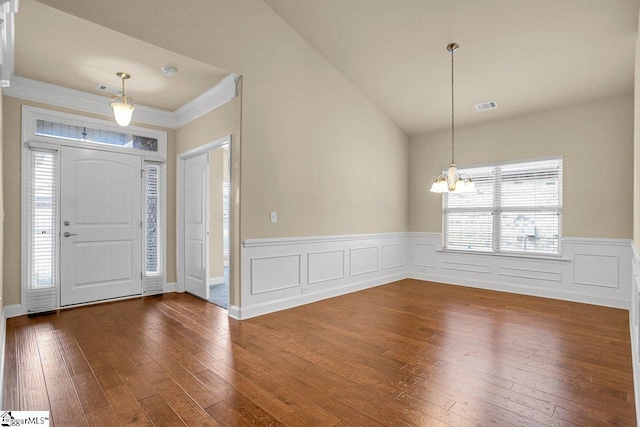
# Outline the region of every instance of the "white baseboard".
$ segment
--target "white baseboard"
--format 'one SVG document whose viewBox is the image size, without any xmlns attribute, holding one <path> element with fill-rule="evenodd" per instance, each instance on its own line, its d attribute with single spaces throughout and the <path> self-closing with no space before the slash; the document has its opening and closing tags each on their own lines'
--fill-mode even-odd
<svg viewBox="0 0 640 427">
<path fill-rule="evenodd" d="M 208 286 L 218 285 L 223 284 L 225 283 L 225 279 L 224 276 L 220 276 L 218 277 L 214 277 L 208 278 L 207 283 Z"/>
<path fill-rule="evenodd" d="M 239 307 L 235 305 L 230 305 L 228 311 L 228 316 L 234 319 L 238 320 L 242 320 L 240 317 L 240 307 Z"/>
<path fill-rule="evenodd" d="M 580 294 L 544 289 L 540 289 L 533 286 L 508 284 L 486 281 L 478 281 L 426 274 L 427 273 L 410 273 L 407 278 L 425 281 L 435 282 L 458 286 L 463 286 L 511 293 L 532 296 L 597 305 L 624 309 L 628 309 L 629 305 L 629 301 L 624 299 L 620 300 L 582 293 Z"/>
<path fill-rule="evenodd" d="M 21 316 L 27 314 L 27 312 L 26 307 L 24 307 L 20 304 L 14 304 L 12 305 L 8 305 L 3 308 L 3 315 L 6 319 Z"/>
<path fill-rule="evenodd" d="M 165 289 L 165 293 L 176 292 L 182 292 L 178 289 L 178 285 L 176 282 L 172 282 L 170 283 L 166 283 Z"/>
<path fill-rule="evenodd" d="M 375 279 L 361 281 L 349 285 L 317 291 L 316 292 L 293 296 L 247 307 L 235 307 L 233 317 L 239 320 L 245 320 L 254 317 L 275 312 L 300 306 L 330 298 L 347 294 L 378 286 L 406 278 L 405 273 L 397 273 L 392 275 L 379 277 Z M 229 316 L 232 314 L 230 309 Z"/>
</svg>

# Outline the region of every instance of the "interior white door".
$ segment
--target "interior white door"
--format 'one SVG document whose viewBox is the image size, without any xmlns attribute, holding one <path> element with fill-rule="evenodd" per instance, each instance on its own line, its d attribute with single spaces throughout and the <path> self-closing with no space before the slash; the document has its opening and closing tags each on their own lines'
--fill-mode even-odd
<svg viewBox="0 0 640 427">
<path fill-rule="evenodd" d="M 60 256 L 61 292 L 61 306 L 142 294 L 142 241 L 141 237 L 142 223 L 142 161 L 140 156 L 61 146 L 60 205 L 61 252 Z"/>
<path fill-rule="evenodd" d="M 209 287 L 207 283 L 207 244 L 208 166 L 208 152 L 200 155 L 189 158 L 184 161 L 184 231 L 184 269 L 185 291 L 204 299 L 209 299 Z"/>
</svg>

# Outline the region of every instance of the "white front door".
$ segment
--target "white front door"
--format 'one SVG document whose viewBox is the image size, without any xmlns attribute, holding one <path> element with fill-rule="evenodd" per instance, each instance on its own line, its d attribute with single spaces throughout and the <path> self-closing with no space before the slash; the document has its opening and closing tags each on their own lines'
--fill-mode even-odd
<svg viewBox="0 0 640 427">
<path fill-rule="evenodd" d="M 61 254 L 60 258 L 61 306 L 141 294 L 142 290 L 141 270 L 142 266 L 142 241 L 141 237 L 142 215 L 141 200 L 142 196 L 141 157 L 133 155 L 100 151 L 82 148 L 61 147 L 60 202 Z"/>
<path fill-rule="evenodd" d="M 184 227 L 185 231 L 184 240 L 185 257 L 184 262 L 185 291 L 204 299 L 209 299 L 209 287 L 207 283 L 208 274 L 207 269 L 207 212 L 208 152 L 200 155 L 186 159 L 184 163 Z"/>
</svg>

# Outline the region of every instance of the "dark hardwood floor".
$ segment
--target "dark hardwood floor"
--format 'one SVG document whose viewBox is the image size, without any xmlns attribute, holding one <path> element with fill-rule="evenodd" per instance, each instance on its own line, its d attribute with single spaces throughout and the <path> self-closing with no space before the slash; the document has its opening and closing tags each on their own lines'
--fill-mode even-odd
<svg viewBox="0 0 640 427">
<path fill-rule="evenodd" d="M 254 426 L 258 425 L 319 426 L 636 426 L 627 311 L 411 280 L 406 280 L 242 322 L 229 319 L 225 310 L 185 294 L 171 294 L 79 308 L 39 317 L 8 319 L 3 409 L 50 410 L 55 426 L 172 425 Z"/>
</svg>

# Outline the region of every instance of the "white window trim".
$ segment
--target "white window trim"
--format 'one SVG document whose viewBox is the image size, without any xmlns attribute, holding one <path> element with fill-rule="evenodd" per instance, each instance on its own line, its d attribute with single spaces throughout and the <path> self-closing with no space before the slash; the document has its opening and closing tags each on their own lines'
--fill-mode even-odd
<svg viewBox="0 0 640 427">
<path fill-rule="evenodd" d="M 31 247 L 29 227 L 30 219 L 30 201 L 27 196 L 29 191 L 29 174 L 31 169 L 30 148 L 40 148 L 59 152 L 61 146 L 66 146 L 129 154 L 141 157 L 143 161 L 152 161 L 166 164 L 167 152 L 167 133 L 163 131 L 134 126 L 128 126 L 127 130 L 141 136 L 158 139 L 158 151 L 154 152 L 74 140 L 44 136 L 35 134 L 36 120 L 41 119 L 56 122 L 62 122 L 77 126 L 85 126 L 108 131 L 122 132 L 122 128 L 114 122 L 24 105 L 22 109 L 22 120 L 21 139 L 22 143 L 21 158 L 21 268 L 21 289 L 20 314 L 26 314 L 29 286 L 30 251 Z M 162 248 L 161 263 L 163 267 L 163 289 L 166 291 L 166 242 L 163 238 L 162 243 L 165 247 Z M 167 195 L 167 172 L 161 177 L 161 184 L 164 192 L 163 196 L 162 209 L 166 213 Z M 161 233 L 166 237 L 166 214 L 161 220 Z M 58 284 L 60 271 L 58 267 L 56 271 Z M 145 246 L 143 240 L 142 250 L 144 255 Z M 58 213 L 60 208 L 58 199 Z M 59 194 L 59 181 L 57 190 Z"/>
<path fill-rule="evenodd" d="M 509 251 L 490 251 L 492 252 L 450 249 L 446 248 L 445 222 L 445 202 L 444 204 L 445 192 L 442 195 L 442 228 L 441 241 L 442 247 L 436 250 L 436 252 L 467 255 L 479 255 L 491 257 L 522 258 L 534 260 L 544 260 L 566 262 L 571 261 L 563 256 L 563 236 L 562 232 L 563 226 L 563 221 L 559 220 L 558 231 L 558 254 L 536 253 L 525 253 Z M 563 156 L 550 156 L 530 159 L 502 161 L 498 162 L 467 165 L 459 168 L 460 170 L 487 167 L 497 167 L 521 163 L 559 160 L 562 164 L 563 175 L 564 173 L 564 160 Z M 563 202 L 559 208 L 559 212 L 563 213 Z M 562 196 L 564 201 L 564 185 L 563 183 Z M 492 240 L 496 239 L 495 232 Z M 561 177 L 562 182 L 565 177 Z"/>
</svg>

